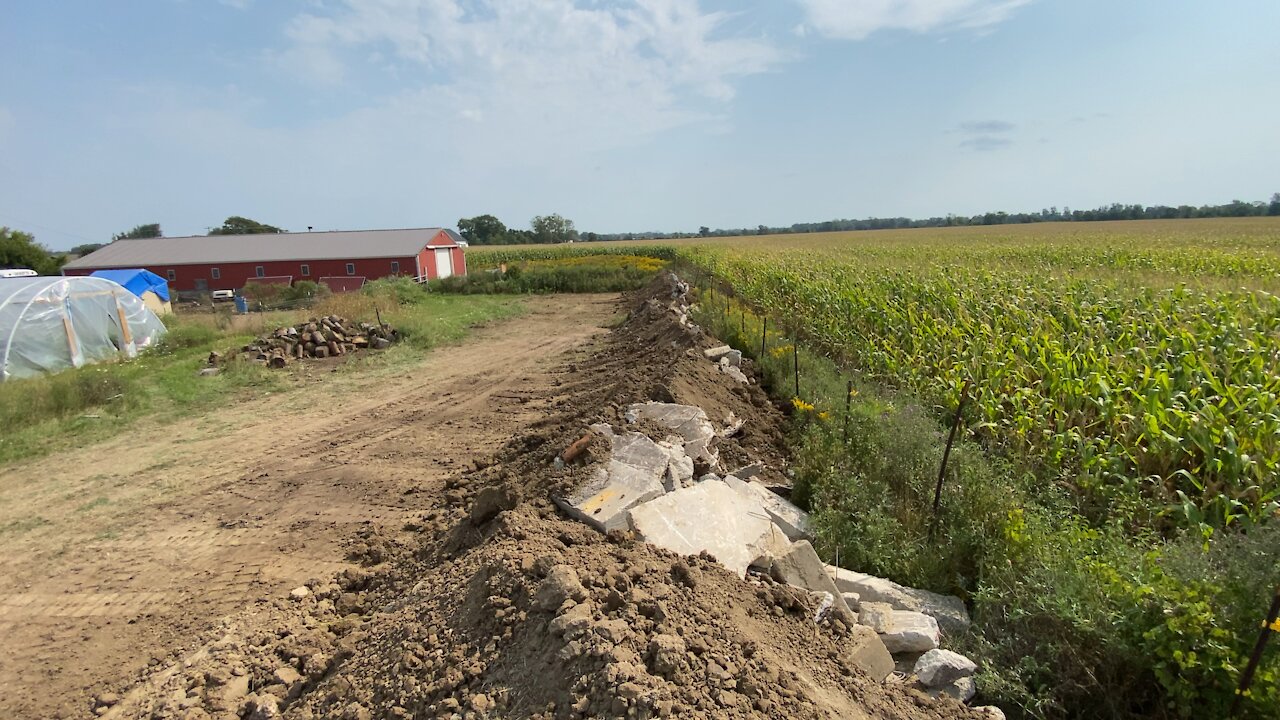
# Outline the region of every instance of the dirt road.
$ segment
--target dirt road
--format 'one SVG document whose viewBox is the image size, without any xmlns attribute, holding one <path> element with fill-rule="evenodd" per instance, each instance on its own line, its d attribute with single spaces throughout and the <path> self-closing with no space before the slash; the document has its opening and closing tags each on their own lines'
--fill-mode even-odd
<svg viewBox="0 0 1280 720">
<path fill-rule="evenodd" d="M 465 343 L 436 351 L 417 367 L 336 375 L 332 384 L 258 400 L 165 427 L 142 427 L 108 442 L 0 469 L 0 637 L 6 638 L 0 660 L 0 717 L 92 717 L 92 695 L 121 688 L 150 665 L 159 665 L 195 645 L 217 620 L 246 606 L 280 596 L 296 585 L 347 566 L 350 558 L 379 550 L 358 540 L 361 535 L 396 536 L 407 520 L 430 505 L 445 477 L 487 455 L 554 401 L 561 379 L 556 368 L 602 330 L 618 308 L 614 296 L 561 296 L 531 299 L 525 316 L 476 330 Z"/>
</svg>

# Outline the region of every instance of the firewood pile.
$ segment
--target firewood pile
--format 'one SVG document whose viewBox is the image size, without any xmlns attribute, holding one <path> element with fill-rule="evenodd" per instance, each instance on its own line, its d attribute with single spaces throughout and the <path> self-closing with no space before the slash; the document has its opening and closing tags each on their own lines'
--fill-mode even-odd
<svg viewBox="0 0 1280 720">
<path fill-rule="evenodd" d="M 244 346 L 241 351 L 242 359 L 254 362 L 261 362 L 273 368 L 284 368 L 290 361 L 308 358 L 326 358 L 366 349 L 383 350 L 400 339 L 399 332 L 388 324 L 357 323 L 335 315 L 312 319 L 306 323 L 279 328 L 269 335 L 263 336 Z"/>
</svg>

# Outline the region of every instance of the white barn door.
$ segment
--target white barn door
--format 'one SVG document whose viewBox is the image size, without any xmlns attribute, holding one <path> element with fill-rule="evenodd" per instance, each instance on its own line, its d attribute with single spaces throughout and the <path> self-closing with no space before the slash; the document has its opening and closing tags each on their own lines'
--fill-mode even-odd
<svg viewBox="0 0 1280 720">
<path fill-rule="evenodd" d="M 451 249 L 445 248 L 434 250 L 437 278 L 445 278 L 450 277 L 453 273 Z"/>
</svg>

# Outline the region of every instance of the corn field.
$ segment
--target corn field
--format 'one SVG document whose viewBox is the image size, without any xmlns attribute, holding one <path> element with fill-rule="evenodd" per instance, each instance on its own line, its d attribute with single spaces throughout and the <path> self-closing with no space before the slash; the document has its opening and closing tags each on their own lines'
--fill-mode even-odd
<svg viewBox="0 0 1280 720">
<path fill-rule="evenodd" d="M 792 332 L 854 372 L 913 392 L 945 413 L 957 408 L 962 385 L 973 383 L 964 419 L 967 431 L 991 449 L 1035 461 L 1082 496 L 1086 508 L 1098 513 L 1125 513 L 1140 524 L 1223 527 L 1276 514 L 1280 489 L 1280 298 L 1268 291 L 1280 277 L 1280 223 L 1253 224 L 1254 232 L 1235 237 L 1138 235 L 979 237 L 961 243 L 941 232 L 906 243 L 896 236 L 881 242 L 865 233 L 789 248 L 785 239 L 734 247 L 728 244 L 683 247 L 680 254 L 764 313 L 790 320 Z"/>
</svg>

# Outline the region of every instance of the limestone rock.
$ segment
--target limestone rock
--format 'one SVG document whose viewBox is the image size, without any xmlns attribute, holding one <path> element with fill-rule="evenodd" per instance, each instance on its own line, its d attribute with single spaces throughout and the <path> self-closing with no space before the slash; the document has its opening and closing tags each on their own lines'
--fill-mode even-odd
<svg viewBox="0 0 1280 720">
<path fill-rule="evenodd" d="M 973 677 L 962 677 L 952 683 L 936 688 L 928 688 L 924 691 L 936 700 L 945 697 L 950 697 L 965 703 L 976 695 L 976 683 Z"/>
<path fill-rule="evenodd" d="M 885 633 L 893 631 L 893 607 L 885 603 L 871 602 L 860 604 L 858 619 L 859 624 L 869 627 L 878 633 Z"/>
<path fill-rule="evenodd" d="M 758 483 L 744 481 L 730 474 L 723 479 L 732 488 L 755 499 L 785 534 L 793 541 L 813 539 L 809 514 L 803 511 Z"/>
<path fill-rule="evenodd" d="M 848 610 L 843 598 L 837 590 L 834 583 L 824 570 L 824 565 L 808 541 L 802 540 L 794 543 L 786 553 L 774 558 L 770 570 L 771 576 L 777 581 L 815 592 L 828 593 L 832 598 L 834 603 Z"/>
<path fill-rule="evenodd" d="M 785 536 L 759 507 L 720 482 L 704 482 L 655 498 L 630 509 L 631 525 L 642 539 L 660 547 L 685 556 L 707 551 L 723 565 L 744 578 L 748 567 L 763 557 L 776 555 L 789 544 Z"/>
<path fill-rule="evenodd" d="M 627 510 L 638 504 L 662 495 L 665 491 L 663 484 L 670 460 L 669 454 L 646 436 L 634 432 L 621 435 L 610 434 L 612 447 L 610 460 L 606 468 L 598 468 L 592 478 L 567 496 L 552 498 L 566 513 L 604 532 L 627 529 Z"/>
<path fill-rule="evenodd" d="M 949 650 L 935 649 L 927 652 L 918 659 L 914 667 L 914 673 L 922 684 L 930 688 L 948 685 L 961 678 L 971 676 L 977 671 L 977 665 L 967 657 Z"/>
<path fill-rule="evenodd" d="M 649 402 L 634 404 L 628 407 L 625 416 L 628 422 L 635 423 L 646 419 L 651 420 L 666 428 L 676 431 L 685 440 L 685 452 L 696 460 L 714 467 L 718 461 L 718 456 L 711 443 L 716 436 L 715 430 L 705 412 L 699 407 L 669 403 Z"/>
<path fill-rule="evenodd" d="M 898 610 L 922 612 L 935 618 L 941 627 L 949 633 L 958 633 L 968 628 L 970 619 L 963 601 L 958 598 L 900 585 L 889 580 L 828 565 L 827 570 L 842 593 L 857 593 L 863 602 L 881 602 L 889 604 Z"/>
<path fill-rule="evenodd" d="M 843 657 L 846 665 L 863 673 L 878 682 L 882 682 L 894 671 L 894 661 L 878 634 L 868 627 L 857 625 L 850 628 Z"/>
<path fill-rule="evenodd" d="M 916 612 L 893 610 L 892 615 L 891 631 L 881 632 L 881 637 L 891 654 L 925 652 L 939 647 L 940 633 L 937 621 L 931 616 Z"/>
</svg>

